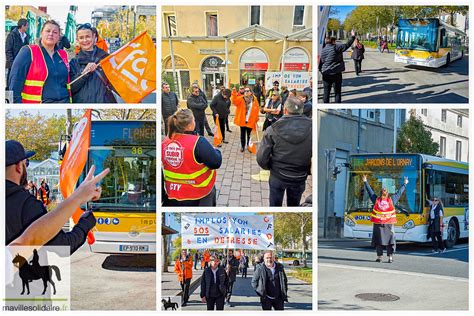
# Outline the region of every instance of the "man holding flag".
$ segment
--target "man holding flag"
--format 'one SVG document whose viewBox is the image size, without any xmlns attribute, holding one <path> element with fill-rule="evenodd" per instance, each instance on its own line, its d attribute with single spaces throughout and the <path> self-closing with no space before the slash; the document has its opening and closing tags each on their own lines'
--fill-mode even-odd
<svg viewBox="0 0 474 316">
<path fill-rule="evenodd" d="M 304 105 L 302 101 L 295 97 L 288 97 L 284 107 L 284 116 L 270 126 L 265 131 L 262 142 L 257 151 L 257 162 L 262 169 L 270 170 L 270 174 L 269 185 L 270 189 L 269 196 L 269 202 L 270 206 L 282 206 L 284 194 L 287 193 L 287 206 L 299 206 L 303 192 L 305 191 L 305 184 L 311 168 L 312 148 L 312 120 L 303 115 Z"/>
</svg>

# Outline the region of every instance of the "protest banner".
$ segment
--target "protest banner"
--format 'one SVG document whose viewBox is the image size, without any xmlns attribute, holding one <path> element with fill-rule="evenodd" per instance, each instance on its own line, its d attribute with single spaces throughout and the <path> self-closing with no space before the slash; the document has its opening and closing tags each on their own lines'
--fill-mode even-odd
<svg viewBox="0 0 474 316">
<path fill-rule="evenodd" d="M 274 227 L 272 215 L 236 215 L 203 213 L 197 214 L 182 214 L 181 221 L 182 248 L 187 249 L 227 249 L 274 250 Z"/>
<path fill-rule="evenodd" d="M 310 86 L 311 72 L 284 72 L 284 75 L 282 79 L 281 72 L 265 72 L 265 86 L 267 90 L 273 89 L 273 83 L 276 79 L 280 84 L 280 90 L 282 86 L 286 86 L 290 90 L 296 89 L 298 91 L 302 91 L 306 87 Z"/>
</svg>

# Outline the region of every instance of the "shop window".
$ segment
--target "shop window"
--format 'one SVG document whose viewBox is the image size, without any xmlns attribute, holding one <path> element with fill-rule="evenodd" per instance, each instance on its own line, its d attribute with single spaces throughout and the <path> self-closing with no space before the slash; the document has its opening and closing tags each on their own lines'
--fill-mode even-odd
<svg viewBox="0 0 474 316">
<path fill-rule="evenodd" d="M 218 36 L 218 17 L 217 13 L 207 13 L 206 15 L 207 35 L 208 36 Z"/>
<path fill-rule="evenodd" d="M 296 26 L 302 26 L 304 21 L 304 11 L 305 7 L 303 6 L 295 6 L 294 10 L 294 14 L 293 25 Z"/>
<path fill-rule="evenodd" d="M 250 25 L 260 25 L 260 18 L 261 6 L 251 6 L 250 10 Z"/>
</svg>

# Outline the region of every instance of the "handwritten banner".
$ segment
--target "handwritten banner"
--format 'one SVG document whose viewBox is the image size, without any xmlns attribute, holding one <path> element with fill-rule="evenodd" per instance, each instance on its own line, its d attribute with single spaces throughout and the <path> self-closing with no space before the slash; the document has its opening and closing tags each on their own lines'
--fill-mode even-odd
<svg viewBox="0 0 474 316">
<path fill-rule="evenodd" d="M 288 90 L 296 89 L 298 91 L 302 91 L 306 87 L 310 86 L 311 72 L 289 72 L 285 71 L 282 80 L 281 72 L 265 72 L 265 85 L 267 90 L 272 89 L 274 81 L 278 81 L 280 85 L 280 89 L 283 86 L 287 86 Z"/>
<path fill-rule="evenodd" d="M 182 214 L 181 221 L 182 248 L 191 249 L 224 249 L 226 248 L 235 249 L 274 250 L 274 228 L 272 215 L 235 215 L 203 213 L 197 214 Z"/>
</svg>

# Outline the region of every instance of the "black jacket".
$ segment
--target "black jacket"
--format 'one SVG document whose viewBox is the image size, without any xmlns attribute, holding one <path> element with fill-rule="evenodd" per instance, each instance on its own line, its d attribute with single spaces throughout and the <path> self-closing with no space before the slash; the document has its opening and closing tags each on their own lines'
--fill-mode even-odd
<svg viewBox="0 0 474 316">
<path fill-rule="evenodd" d="M 440 226 L 441 222 L 440 223 L 441 218 L 440 215 L 443 210 L 442 206 L 439 204 L 435 207 L 434 212 L 434 218 L 429 217 L 429 231 L 432 232 L 436 233 L 441 232 Z M 431 206 L 430 204 L 430 209 L 429 214 L 431 214 Z"/>
<path fill-rule="evenodd" d="M 221 264 L 222 267 L 224 268 L 228 275 L 230 283 L 231 282 L 235 282 L 237 274 L 239 267 L 239 262 L 235 256 L 231 256 L 233 257 L 229 260 L 228 257 L 223 258 Z"/>
<path fill-rule="evenodd" d="M 213 115 L 218 114 L 220 119 L 222 119 L 227 118 L 230 112 L 230 100 L 229 98 L 225 99 L 222 95 L 222 93 L 218 93 L 212 100 L 210 106 L 211 110 L 212 108 Z"/>
<path fill-rule="evenodd" d="M 355 37 L 350 37 L 346 44 L 327 44 L 322 48 L 319 67 L 320 72 L 324 75 L 332 75 L 336 74 L 341 73 L 345 70 L 345 66 L 343 58 L 343 52 L 347 50 L 351 46 L 355 39 Z"/>
<path fill-rule="evenodd" d="M 8 35 L 5 43 L 6 65 L 6 69 L 10 69 L 16 56 L 17 56 L 19 52 L 22 47 L 29 44 L 29 42 L 30 38 L 28 34 L 26 35 L 25 42 L 22 41 L 20 33 L 17 27 L 14 27 Z"/>
<path fill-rule="evenodd" d="M 192 111 L 194 116 L 196 120 L 204 120 L 205 118 L 205 109 L 206 109 L 208 105 L 206 99 L 201 95 L 196 96 L 192 94 L 188 97 L 187 102 L 187 107 Z"/>
<path fill-rule="evenodd" d="M 211 267 L 207 267 L 204 271 L 201 278 L 200 296 L 201 298 L 206 297 L 210 297 L 210 291 L 214 276 Z M 218 266 L 218 269 L 216 273 L 218 276 L 219 285 L 218 285 L 220 293 L 224 296 L 227 294 L 227 290 L 229 283 L 229 279 L 226 273 L 224 268 L 222 266 Z"/>
<path fill-rule="evenodd" d="M 267 295 L 266 286 L 266 281 L 265 264 L 259 264 L 256 268 L 251 282 L 252 286 L 256 292 L 259 297 L 264 297 Z M 284 301 L 288 301 L 288 282 L 287 277 L 282 264 L 275 262 L 276 266 L 275 269 L 277 270 L 274 272 L 279 274 L 281 290 L 281 295 Z"/>
<path fill-rule="evenodd" d="M 93 72 L 89 73 L 71 85 L 73 103 L 117 103 L 111 91 L 112 87 L 101 67 L 100 66 Z M 90 63 L 97 63 L 108 56 L 106 52 L 95 46 L 93 50 L 89 52 L 81 51 L 70 62 L 70 76 L 72 81 L 79 77 L 89 62 Z"/>
<path fill-rule="evenodd" d="M 42 203 L 33 196 L 24 188 L 6 179 L 6 211 L 5 220 L 6 236 L 5 240 L 7 245 L 21 235 L 34 221 L 47 213 Z M 85 242 L 88 231 L 92 228 L 85 219 L 80 219 L 71 232 L 66 233 L 61 230 L 54 238 L 49 241 L 46 245 L 65 246 L 70 246 L 70 254 L 74 253 Z"/>
<path fill-rule="evenodd" d="M 364 59 L 365 48 L 363 44 L 361 44 L 361 48 L 360 49 L 356 46 L 353 46 L 352 49 L 351 58 L 355 60 L 360 60 Z"/>
<path fill-rule="evenodd" d="M 312 152 L 312 120 L 303 115 L 285 115 L 267 128 L 257 152 L 257 162 L 262 169 L 270 170 L 271 175 L 275 176 L 283 181 L 298 183 L 305 181 L 310 172 Z"/>
<path fill-rule="evenodd" d="M 161 103 L 162 111 L 162 115 L 165 122 L 166 125 L 166 122 L 167 118 L 174 114 L 177 110 L 178 109 L 179 101 L 177 96 L 175 92 L 170 91 L 169 93 L 163 93 L 163 91 L 161 95 L 162 105 Z"/>
<path fill-rule="evenodd" d="M 304 107 L 303 114 L 309 118 L 312 118 L 312 103 L 311 101 L 307 101 L 304 103 Z"/>
</svg>

